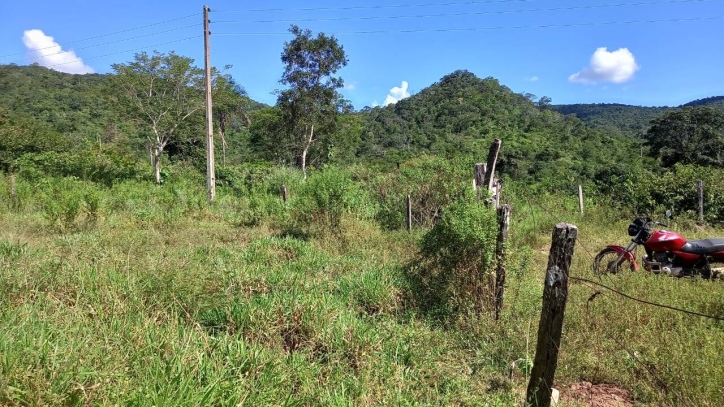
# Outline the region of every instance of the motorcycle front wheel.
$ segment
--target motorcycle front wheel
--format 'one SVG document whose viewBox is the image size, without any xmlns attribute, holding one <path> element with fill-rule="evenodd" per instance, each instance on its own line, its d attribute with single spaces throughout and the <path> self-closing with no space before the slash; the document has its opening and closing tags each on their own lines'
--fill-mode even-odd
<svg viewBox="0 0 724 407">
<path fill-rule="evenodd" d="M 624 270 L 635 271 L 634 265 L 630 260 L 625 257 L 618 261 L 619 254 L 613 249 L 609 248 L 605 248 L 598 253 L 594 258 L 593 267 L 594 273 L 598 276 L 606 274 L 616 274 Z"/>
</svg>

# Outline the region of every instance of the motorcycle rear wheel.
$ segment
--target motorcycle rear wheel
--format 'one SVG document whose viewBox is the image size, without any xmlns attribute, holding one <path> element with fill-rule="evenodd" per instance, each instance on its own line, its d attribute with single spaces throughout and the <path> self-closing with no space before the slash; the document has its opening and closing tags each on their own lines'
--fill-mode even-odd
<svg viewBox="0 0 724 407">
<path fill-rule="evenodd" d="M 615 264 L 619 256 L 615 249 L 605 248 L 598 253 L 594 258 L 593 267 L 594 273 L 598 276 L 606 274 L 616 274 L 624 270 L 634 271 L 635 269 L 634 264 L 629 259 L 625 257 L 617 264 Z"/>
</svg>

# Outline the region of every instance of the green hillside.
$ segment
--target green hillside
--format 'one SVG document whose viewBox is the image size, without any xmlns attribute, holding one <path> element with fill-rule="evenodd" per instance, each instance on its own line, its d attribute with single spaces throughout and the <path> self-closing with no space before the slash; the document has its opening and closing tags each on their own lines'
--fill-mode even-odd
<svg viewBox="0 0 724 407">
<path fill-rule="evenodd" d="M 611 103 L 583 104 L 555 105 L 550 106 L 551 109 L 565 115 L 573 114 L 590 126 L 614 133 L 618 133 L 629 137 L 638 138 L 649 129 L 651 120 L 657 119 L 666 113 L 671 112 L 683 107 L 712 107 L 724 110 L 724 96 L 715 96 L 690 102 L 678 107 L 670 107 L 666 106 L 658 107 L 639 106 Z"/>
<path fill-rule="evenodd" d="M 363 112 L 365 127 L 360 141 L 359 155 L 388 161 L 403 160 L 423 152 L 446 156 L 467 156 L 474 160 L 484 160 L 491 141 L 496 138 L 502 139 L 505 146 L 500 170 L 514 179 L 569 183 L 593 175 L 598 168 L 635 159 L 630 154 L 638 152 L 638 147 L 629 140 L 588 126 L 578 118 L 546 109 L 539 109 L 529 98 L 515 93 L 492 78 L 482 79 L 467 71 L 460 70 L 450 74 L 411 97 L 385 107 L 377 107 Z"/>
</svg>

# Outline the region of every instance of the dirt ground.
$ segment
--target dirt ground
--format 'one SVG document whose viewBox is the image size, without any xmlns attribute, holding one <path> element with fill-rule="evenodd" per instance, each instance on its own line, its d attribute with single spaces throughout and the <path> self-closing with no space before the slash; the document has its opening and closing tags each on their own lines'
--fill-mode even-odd
<svg viewBox="0 0 724 407">
<path fill-rule="evenodd" d="M 600 384 L 594 385 L 588 382 L 580 382 L 565 386 L 563 386 L 559 389 L 561 394 L 561 401 L 567 405 L 581 405 L 589 407 L 632 407 L 633 403 L 631 394 L 628 390 L 609 384 Z"/>
</svg>

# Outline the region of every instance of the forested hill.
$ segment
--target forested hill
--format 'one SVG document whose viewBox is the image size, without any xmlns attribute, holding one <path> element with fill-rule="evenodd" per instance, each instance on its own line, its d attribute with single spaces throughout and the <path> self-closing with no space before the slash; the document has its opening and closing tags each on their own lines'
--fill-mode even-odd
<svg viewBox="0 0 724 407">
<path fill-rule="evenodd" d="M 724 110 L 724 96 L 717 96 L 693 101 L 678 107 L 670 107 L 666 106 L 658 107 L 637 106 L 621 104 L 585 104 L 551 105 L 550 108 L 564 115 L 573 114 L 591 126 L 611 132 L 618 132 L 622 135 L 629 137 L 639 137 L 649 129 L 651 120 L 659 118 L 666 113 L 674 111 L 681 107 L 689 107 L 708 106 Z"/>
<path fill-rule="evenodd" d="M 59 133 L 69 134 L 76 133 L 96 133 L 103 129 L 108 111 L 104 103 L 102 89 L 108 78 L 104 75 L 93 74 L 85 75 L 74 75 L 63 73 L 36 65 L 30 66 L 0 65 L 0 107 L 17 115 L 26 116 L 38 124 L 42 123 Z"/>
<path fill-rule="evenodd" d="M 601 168 L 633 159 L 631 154 L 639 149 L 630 140 L 591 128 L 576 117 L 563 115 L 552 110 L 539 108 L 528 97 L 515 93 L 492 78 L 482 79 L 467 71 L 455 71 L 416 94 L 395 104 L 366 110 L 362 114 L 365 122 L 358 155 L 389 160 L 401 160 L 425 152 L 446 156 L 465 155 L 484 161 L 490 142 L 497 137 L 504 141 L 501 172 L 518 179 L 527 179 L 570 182 L 579 177 L 592 177 Z"/>
</svg>

